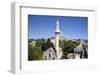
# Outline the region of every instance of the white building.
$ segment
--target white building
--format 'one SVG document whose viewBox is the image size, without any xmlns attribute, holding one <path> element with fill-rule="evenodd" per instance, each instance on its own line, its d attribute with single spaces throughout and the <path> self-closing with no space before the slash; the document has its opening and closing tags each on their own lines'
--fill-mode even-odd
<svg viewBox="0 0 100 76">
<path fill-rule="evenodd" d="M 63 55 L 62 48 L 59 48 L 58 57 L 57 54 L 57 53 L 55 49 L 53 48 L 48 48 L 47 50 L 43 52 L 43 59 L 46 60 L 53 60 L 57 59 L 57 57 L 60 59 L 62 56 Z"/>
</svg>

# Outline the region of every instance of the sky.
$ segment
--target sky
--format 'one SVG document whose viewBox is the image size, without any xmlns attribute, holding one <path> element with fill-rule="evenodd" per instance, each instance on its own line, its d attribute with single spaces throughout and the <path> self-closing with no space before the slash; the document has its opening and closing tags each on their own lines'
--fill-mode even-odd
<svg viewBox="0 0 100 76">
<path fill-rule="evenodd" d="M 58 18 L 60 26 L 60 30 L 62 34 L 65 38 L 78 39 L 88 39 L 88 17 L 68 16 L 52 16 L 36 15 L 28 15 L 28 35 L 29 37 L 27 38 L 32 39 L 47 38 L 53 37 L 55 36 L 56 22 Z"/>
</svg>

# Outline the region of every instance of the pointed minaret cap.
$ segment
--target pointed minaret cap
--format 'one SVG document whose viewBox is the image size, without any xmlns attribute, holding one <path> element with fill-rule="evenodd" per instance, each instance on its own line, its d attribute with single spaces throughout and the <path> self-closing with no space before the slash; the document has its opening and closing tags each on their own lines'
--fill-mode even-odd
<svg viewBox="0 0 100 76">
<path fill-rule="evenodd" d="M 59 33 L 60 33 L 59 24 L 59 20 L 57 18 L 56 25 L 56 31 L 54 32 Z"/>
<path fill-rule="evenodd" d="M 57 17 L 56 25 L 59 25 L 59 21 Z"/>
</svg>

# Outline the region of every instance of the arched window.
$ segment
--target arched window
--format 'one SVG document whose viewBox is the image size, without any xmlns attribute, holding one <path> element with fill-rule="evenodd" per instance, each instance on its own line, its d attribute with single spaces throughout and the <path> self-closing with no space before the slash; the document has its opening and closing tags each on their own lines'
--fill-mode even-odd
<svg viewBox="0 0 100 76">
<path fill-rule="evenodd" d="M 51 54 L 49 54 L 49 58 L 51 58 Z"/>
<path fill-rule="evenodd" d="M 45 56 L 45 60 L 47 60 L 47 56 Z"/>
<path fill-rule="evenodd" d="M 55 59 L 53 56 L 53 61 Z"/>
</svg>

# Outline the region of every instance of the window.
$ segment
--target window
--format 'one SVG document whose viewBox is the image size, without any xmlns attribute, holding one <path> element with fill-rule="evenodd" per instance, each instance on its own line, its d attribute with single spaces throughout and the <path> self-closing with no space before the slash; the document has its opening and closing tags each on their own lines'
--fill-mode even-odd
<svg viewBox="0 0 100 76">
<path fill-rule="evenodd" d="M 51 52 L 51 49 L 48 50 Z"/>
<path fill-rule="evenodd" d="M 45 60 L 47 60 L 47 56 L 45 56 Z"/>
<path fill-rule="evenodd" d="M 49 54 L 49 58 L 51 58 L 51 54 Z"/>
<path fill-rule="evenodd" d="M 55 59 L 53 56 L 53 61 Z"/>
</svg>

